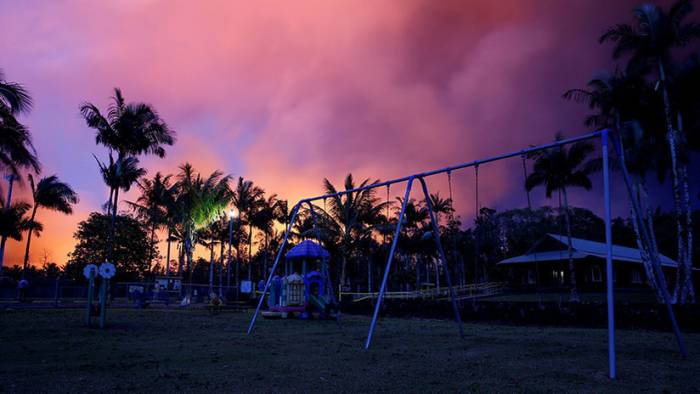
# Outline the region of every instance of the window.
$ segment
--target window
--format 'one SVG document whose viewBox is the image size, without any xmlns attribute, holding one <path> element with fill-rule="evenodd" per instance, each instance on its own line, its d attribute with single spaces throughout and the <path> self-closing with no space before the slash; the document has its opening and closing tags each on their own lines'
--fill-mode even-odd
<svg viewBox="0 0 700 394">
<path fill-rule="evenodd" d="M 555 282 L 559 282 L 557 283 L 562 284 L 564 283 L 564 272 L 565 271 L 556 269 L 552 271 L 552 275 Z"/>
<path fill-rule="evenodd" d="M 592 267 L 591 278 L 592 276 L 592 282 L 602 282 L 602 271 L 600 266 L 596 265 Z"/>
<path fill-rule="evenodd" d="M 632 272 L 632 283 L 637 284 L 641 284 L 642 282 L 642 276 L 640 270 L 636 269 L 635 268 Z"/>
</svg>

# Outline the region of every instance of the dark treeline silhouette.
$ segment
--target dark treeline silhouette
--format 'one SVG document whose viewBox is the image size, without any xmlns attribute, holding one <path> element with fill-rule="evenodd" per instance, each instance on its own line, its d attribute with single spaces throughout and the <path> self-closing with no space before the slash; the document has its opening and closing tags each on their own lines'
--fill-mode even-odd
<svg viewBox="0 0 700 394">
<path fill-rule="evenodd" d="M 287 226 L 292 226 L 292 244 L 319 235 L 321 242 L 331 251 L 334 282 L 351 289 L 375 290 L 388 253 L 400 201 L 383 201 L 378 188 L 331 198 L 316 204 L 318 233 L 308 210 L 302 209 L 296 223 L 290 223 L 289 203 L 244 177 L 235 178 L 218 170 L 204 175 L 185 162 L 174 173 L 149 175 L 138 160 L 143 155 L 165 156 L 167 147 L 175 143 L 175 134 L 150 103 L 128 102 L 117 88 L 106 112 L 87 102 L 79 108 L 88 128 L 95 130 L 95 143 L 106 148 L 106 158 L 94 157 L 110 196 L 102 211 L 92 213 L 75 232 L 77 243 L 63 274 L 78 279 L 83 265 L 112 259 L 119 268 L 117 280 L 145 280 L 157 275 L 178 275 L 189 281 L 209 281 L 211 288 L 214 271 L 236 286 L 244 279 L 256 282 L 267 276 Z M 700 37 L 700 25 L 688 21 L 694 7 L 691 0 L 678 0 L 667 8 L 647 3 L 636 8 L 629 23 L 614 24 L 599 37 L 601 44 L 612 43 L 612 58 L 620 63 L 614 71 L 596 73 L 584 88 L 566 90 L 563 98 L 586 104 L 592 112 L 583 120 L 589 128 L 610 130 L 613 168 L 625 185 L 631 213 L 629 218 L 614 220 L 614 243 L 640 248 L 650 287 L 663 303 L 696 301 L 691 278 L 693 256 L 697 256 L 697 211 L 693 211 L 689 177 L 700 142 L 700 59 L 688 44 Z M 497 280 L 500 274 L 495 265 L 500 259 L 523 253 L 547 232 L 563 234 L 569 239 L 569 275 L 573 301 L 577 296 L 570 238 L 577 237 L 602 241 L 603 222 L 589 210 L 569 206 L 569 194 L 593 187 L 588 175 L 600 170 L 600 158 L 593 157 L 590 144 L 582 143 L 545 150 L 524 159 L 525 171 L 529 173 L 522 187 L 528 191 L 543 186 L 546 197 L 561 200 L 560 206 L 500 211 L 481 207 L 472 223 L 462 223 L 453 208 L 453 201 L 437 193 L 431 196 L 441 234 L 432 234 L 425 201 L 408 200 L 390 286 L 395 289 L 440 285 L 445 269 L 451 269 L 459 284 Z M 70 214 L 77 199 L 75 191 L 52 175 L 35 184 L 30 176 L 34 203 L 10 201 L 13 180 L 40 169 L 28 129 L 18 121 L 18 116 L 27 114 L 33 102 L 22 85 L 7 81 L 0 72 L 0 169 L 10 175 L 0 219 L 0 270 L 7 237 L 18 240 L 27 233 L 24 272 L 30 277 L 56 271 L 32 268 L 30 240 L 44 229 L 36 217 L 40 207 Z M 647 182 L 652 175 L 673 191 L 673 213 L 663 213 L 651 206 Z M 668 283 L 660 270 L 660 254 L 672 255 L 679 263 L 675 283 Z M 340 188 L 323 179 L 322 189 L 329 194 L 377 182 L 368 178 L 358 182 L 349 174 Z M 438 263 L 431 237 L 442 236 L 449 259 L 447 268 Z M 120 205 L 120 193 L 138 186 L 140 197 Z M 204 248 L 209 261 L 195 256 L 195 248 Z M 166 246 L 164 253 L 157 247 L 163 233 Z M 15 276 L 17 269 L 9 269 L 7 275 Z"/>
</svg>

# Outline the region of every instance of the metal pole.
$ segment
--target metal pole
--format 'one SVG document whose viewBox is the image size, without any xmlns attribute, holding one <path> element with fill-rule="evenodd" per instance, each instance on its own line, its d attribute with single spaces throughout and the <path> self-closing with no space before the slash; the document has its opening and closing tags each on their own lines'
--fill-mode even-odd
<svg viewBox="0 0 700 394">
<path fill-rule="evenodd" d="M 109 280 L 103 277 L 101 281 L 100 292 L 100 307 L 99 326 L 102 330 L 105 326 L 106 318 L 106 308 L 107 288 Z"/>
<path fill-rule="evenodd" d="M 94 283 L 96 274 L 93 269 L 90 274 L 88 285 L 87 299 L 86 306 L 86 326 L 90 327 L 92 320 L 92 310 L 94 294 Z"/>
<path fill-rule="evenodd" d="M 609 364 L 609 373 L 610 379 L 616 379 L 615 327 L 614 314 L 613 274 L 612 251 L 611 209 L 611 204 L 608 151 L 608 130 L 604 130 L 601 135 L 602 147 L 604 193 L 605 217 L 606 258 L 607 311 L 608 315 L 608 342 Z"/>
<path fill-rule="evenodd" d="M 212 239 L 210 246 L 210 254 L 209 275 L 209 289 L 208 295 L 211 295 L 213 292 L 213 287 L 214 265 L 214 260 L 215 262 L 214 256 L 213 241 Z"/>
<path fill-rule="evenodd" d="M 220 266 L 219 275 L 219 298 L 221 299 L 223 296 L 223 281 L 224 263 L 223 256 L 221 256 L 220 262 L 221 262 Z"/>
<path fill-rule="evenodd" d="M 411 187 L 414 179 L 414 176 L 409 177 L 405 194 L 392 243 L 380 289 L 373 316 L 365 345 L 365 349 L 368 349 L 371 343 L 376 323 L 377 318 L 384 294 L 396 246 L 400 235 L 401 227 L 407 203 L 410 196 Z"/>
<path fill-rule="evenodd" d="M 229 231 L 228 252 L 227 277 L 227 292 L 230 288 L 230 273 L 232 258 L 232 234 L 233 218 L 229 216 Z"/>
<path fill-rule="evenodd" d="M 459 329 L 460 337 L 464 339 L 464 333 L 463 326 L 452 283 L 451 276 L 442 244 L 440 238 L 439 225 L 436 219 L 427 185 L 423 178 L 418 178 L 422 187 L 431 221 L 433 230 L 433 237 L 435 241 L 437 249 L 445 267 L 446 280 L 447 280 L 452 305 L 456 321 Z"/>
<path fill-rule="evenodd" d="M 262 296 L 260 298 L 255 312 L 251 320 L 249 327 L 247 331 L 247 335 L 250 335 L 255 324 L 257 316 L 258 315 L 265 297 L 264 296 L 267 292 L 271 283 L 272 278 L 277 266 L 279 262 L 288 238 L 290 232 L 301 204 L 302 203 L 297 203 L 293 209 L 292 215 L 290 220 L 290 224 L 287 228 L 283 240 L 282 244 L 281 244 L 274 263 L 265 285 Z"/>
</svg>

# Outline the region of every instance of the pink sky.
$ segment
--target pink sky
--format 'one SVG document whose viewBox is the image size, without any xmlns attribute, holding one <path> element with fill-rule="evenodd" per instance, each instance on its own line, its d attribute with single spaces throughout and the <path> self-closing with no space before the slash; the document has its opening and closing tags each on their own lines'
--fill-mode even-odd
<svg viewBox="0 0 700 394">
<path fill-rule="evenodd" d="M 628 20 L 634 1 L 521 1 L 258 1 L 254 2 L 151 0 L 93 1 L 0 1 L 2 67 L 8 79 L 25 84 L 35 99 L 34 111 L 21 119 L 31 128 L 45 174 L 56 173 L 80 193 L 81 202 L 70 218 L 41 211 L 38 219 L 46 224 L 43 236 L 33 242 L 32 260 L 37 263 L 44 249 L 50 252 L 52 261 L 64 263 L 74 243 L 72 237 L 76 224 L 108 198 L 91 153 L 105 157 L 105 149 L 94 144 L 93 131 L 86 127 L 77 109 L 84 100 L 105 108 L 114 86 L 121 87 L 127 100 L 151 102 L 179 136 L 165 159 L 147 158 L 143 162 L 151 175 L 157 171 L 175 172 L 178 164 L 188 160 L 204 173 L 217 169 L 253 180 L 269 191 L 291 200 L 320 193 L 323 176 L 339 183 L 348 171 L 360 178 L 386 179 L 550 141 L 558 129 L 569 135 L 582 133 L 581 119 L 584 109 L 559 97 L 565 89 L 582 86 L 594 71 L 611 66 L 608 48 L 597 45 L 596 38 L 607 25 Z M 524 205 L 518 161 L 482 169 L 481 205 L 512 207 Z M 473 212 L 472 172 L 456 176 L 456 207 L 465 218 Z M 24 245 L 10 241 L 5 263 L 20 263 Z M 598 201 L 595 192 L 574 197 L 574 202 Z M 444 178 L 431 182 L 446 194 Z"/>
</svg>

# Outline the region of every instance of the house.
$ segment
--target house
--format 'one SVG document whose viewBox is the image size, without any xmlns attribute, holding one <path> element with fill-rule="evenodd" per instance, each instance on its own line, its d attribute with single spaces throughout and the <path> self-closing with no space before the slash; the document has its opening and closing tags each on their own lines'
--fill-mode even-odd
<svg viewBox="0 0 700 394">
<path fill-rule="evenodd" d="M 547 234 L 525 254 L 500 261 L 497 266 L 506 270 L 506 278 L 510 287 L 524 289 L 530 288 L 535 289 L 567 287 L 570 283 L 568 264 L 569 259 L 567 236 L 557 234 Z M 595 291 L 604 289 L 607 251 L 605 243 L 571 237 L 577 285 L 578 289 Z M 646 271 L 638 249 L 616 245 L 612 245 L 613 263 L 613 276 L 616 288 L 646 288 Z M 674 283 L 677 266 L 677 262 L 664 255 L 660 255 L 662 268 L 668 283 Z"/>
</svg>

